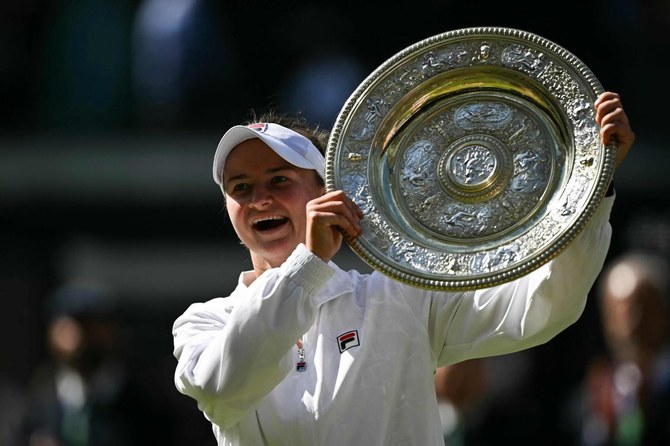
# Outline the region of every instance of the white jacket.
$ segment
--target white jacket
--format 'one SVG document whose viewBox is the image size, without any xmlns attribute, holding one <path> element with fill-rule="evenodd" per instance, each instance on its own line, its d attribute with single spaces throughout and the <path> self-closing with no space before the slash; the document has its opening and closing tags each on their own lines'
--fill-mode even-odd
<svg viewBox="0 0 670 446">
<path fill-rule="evenodd" d="M 575 322 L 582 314 L 588 294 L 604 263 L 611 238 L 609 216 L 614 198 L 606 197 L 583 232 L 557 258 L 520 279 L 499 286 L 468 292 L 434 292 L 399 283 L 380 273 L 362 274 L 355 271 L 344 272 L 331 262 L 326 264 L 300 244 L 281 267 L 267 271 L 246 288 L 241 279 L 231 296 L 193 304 L 174 323 L 175 384 L 179 391 L 194 398 L 214 429 L 219 445 L 355 446 L 394 445 L 444 445 L 434 386 L 435 368 L 473 358 L 510 353 L 544 343 Z M 298 352 L 295 340 L 303 338 L 307 369 L 297 372 Z"/>
</svg>

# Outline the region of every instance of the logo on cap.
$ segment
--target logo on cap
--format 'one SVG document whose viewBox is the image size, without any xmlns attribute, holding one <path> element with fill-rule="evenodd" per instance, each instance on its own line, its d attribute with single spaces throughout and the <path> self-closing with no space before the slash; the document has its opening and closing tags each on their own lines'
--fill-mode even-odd
<svg viewBox="0 0 670 446">
<path fill-rule="evenodd" d="M 249 128 L 260 132 L 264 132 L 267 128 L 267 124 L 265 123 L 253 123 L 255 124 L 250 124 L 246 126 Z"/>
</svg>

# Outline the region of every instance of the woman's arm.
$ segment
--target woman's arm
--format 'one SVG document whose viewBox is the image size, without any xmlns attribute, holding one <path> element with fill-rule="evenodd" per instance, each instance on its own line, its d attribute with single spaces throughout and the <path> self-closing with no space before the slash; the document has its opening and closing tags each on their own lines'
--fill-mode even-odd
<svg viewBox="0 0 670 446">
<path fill-rule="evenodd" d="M 175 384 L 179 391 L 194 398 L 207 417 L 224 429 L 237 422 L 262 398 L 284 379 L 293 367 L 292 352 L 297 340 L 313 323 L 320 303 L 317 294 L 333 274 L 333 270 L 301 244 L 281 267 L 266 271 L 247 289 L 237 290 L 231 297 L 193 305 L 175 321 L 173 328 L 174 354 L 178 361 L 175 376 Z"/>
</svg>

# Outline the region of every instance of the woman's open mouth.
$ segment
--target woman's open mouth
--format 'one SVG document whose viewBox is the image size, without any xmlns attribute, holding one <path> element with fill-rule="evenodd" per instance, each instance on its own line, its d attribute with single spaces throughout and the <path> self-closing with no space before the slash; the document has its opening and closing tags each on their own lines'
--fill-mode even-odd
<svg viewBox="0 0 670 446">
<path fill-rule="evenodd" d="M 264 218 L 252 221 L 252 226 L 254 230 L 262 232 L 277 228 L 287 223 L 289 218 L 284 217 L 274 216 L 272 217 Z"/>
</svg>

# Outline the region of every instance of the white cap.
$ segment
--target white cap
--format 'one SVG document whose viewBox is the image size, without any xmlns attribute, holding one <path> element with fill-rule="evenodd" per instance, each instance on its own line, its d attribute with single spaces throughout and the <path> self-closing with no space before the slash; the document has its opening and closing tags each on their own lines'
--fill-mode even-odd
<svg viewBox="0 0 670 446">
<path fill-rule="evenodd" d="M 214 158 L 213 169 L 214 181 L 222 187 L 222 175 L 225 162 L 229 154 L 238 144 L 249 139 L 256 138 L 260 139 L 284 159 L 297 167 L 315 170 L 321 178 L 325 180 L 325 160 L 322 154 L 308 138 L 294 131 L 275 123 L 258 123 L 245 126 L 241 125 L 234 126 L 227 131 L 219 142 Z"/>
</svg>

